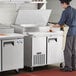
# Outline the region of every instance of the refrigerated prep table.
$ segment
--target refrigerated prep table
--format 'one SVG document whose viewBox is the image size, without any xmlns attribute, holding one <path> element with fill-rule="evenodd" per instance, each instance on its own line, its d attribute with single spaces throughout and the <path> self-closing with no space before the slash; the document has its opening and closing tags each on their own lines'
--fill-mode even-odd
<svg viewBox="0 0 76 76">
<path fill-rule="evenodd" d="M 33 70 L 33 67 L 47 65 L 53 64 L 57 64 L 60 63 L 60 68 L 62 66 L 63 68 L 63 65 L 62 65 L 64 61 L 63 49 L 62 44 L 63 46 L 63 31 L 58 31 L 54 32 L 44 32 L 46 33 L 42 32 L 28 32 L 28 36 L 26 36 L 24 40 L 25 42 L 25 50 L 26 48 L 25 55 L 25 64 L 26 62 L 25 66 L 30 66 Z"/>
<path fill-rule="evenodd" d="M 51 27 L 48 28 L 48 26 L 46 26 L 48 22 L 51 11 L 52 10 L 21 10 L 19 11 L 15 24 L 17 25 L 14 25 L 15 32 L 18 33 L 25 35 L 24 40 L 24 53 L 25 51 L 24 55 L 25 59 L 24 60 L 24 65 L 32 68 L 34 67 L 46 65 L 46 35 L 50 33 L 45 32 Z M 46 28 L 48 29 L 44 32 L 42 32 L 42 27 L 45 28 Z M 40 27 L 41 25 L 41 29 Z"/>
<path fill-rule="evenodd" d="M 47 25 L 49 19 L 50 13 L 51 15 L 51 10 L 20 10 L 17 17 L 15 25 L 13 25 L 14 28 L 16 33 L 19 33 L 25 35 L 24 40 L 24 48 L 25 46 L 24 50 L 24 54 L 25 52 L 24 57 L 25 57 L 24 61 L 24 65 L 32 68 L 33 71 L 33 67 L 48 65 L 55 62 L 55 64 L 57 60 L 57 64 L 58 63 L 57 59 L 56 61 L 52 62 L 52 59 L 50 59 L 52 53 L 51 51 L 55 50 L 54 51 L 53 55 L 54 54 L 53 58 L 55 55 L 57 58 L 57 55 L 59 60 L 59 63 L 63 62 L 63 49 L 62 51 L 61 46 L 60 49 L 58 48 L 57 52 L 55 49 L 51 50 L 53 49 L 51 48 L 55 48 L 53 47 L 58 45 L 59 42 L 59 45 L 61 44 L 62 46 L 62 42 L 61 40 L 62 40 L 62 36 L 60 34 L 56 32 L 48 32 L 50 27 L 48 26 Z M 52 36 L 53 36 L 55 40 L 52 40 L 52 42 L 50 39 L 52 34 Z M 60 37 L 61 39 L 60 41 L 60 42 L 59 41 Z M 59 54 L 58 54 L 59 50 L 60 52 Z M 61 54 L 59 57 L 58 55 Z M 58 36 L 57 36 L 58 34 L 60 35 Z M 53 41 L 54 41 L 54 45 L 53 42 Z M 61 32 L 60 30 L 59 32 Z M 55 41 L 56 39 L 56 43 Z"/>
<path fill-rule="evenodd" d="M 24 46 L 25 50 L 25 66 L 31 67 L 31 70 L 33 70 L 33 67 L 43 66 L 46 65 L 46 60 L 47 62 L 46 57 L 46 47 L 47 49 L 46 42 L 47 44 L 46 40 L 46 36 L 50 36 L 50 33 L 45 32 L 47 33 L 39 32 L 30 32 L 28 33 L 29 35 L 25 37 L 24 42 L 25 40 L 24 44 L 25 42 L 25 48 Z"/>
<path fill-rule="evenodd" d="M 0 48 L 0 72 L 1 70 L 1 46 Z M 1 45 L 1 39 L 0 41 L 0 47 Z"/>
<path fill-rule="evenodd" d="M 24 36 L 20 34 L 11 33 L 9 34 L 0 34 L 0 72 L 4 71 L 15 70 L 16 70 L 18 73 L 19 69 L 24 68 L 24 59 L 23 61 L 24 57 L 24 39 L 23 38 Z"/>
</svg>

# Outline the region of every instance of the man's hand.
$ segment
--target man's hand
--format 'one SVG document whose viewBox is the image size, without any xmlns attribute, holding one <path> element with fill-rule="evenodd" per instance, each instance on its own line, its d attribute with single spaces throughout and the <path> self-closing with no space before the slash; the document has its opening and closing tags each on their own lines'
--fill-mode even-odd
<svg viewBox="0 0 76 76">
<path fill-rule="evenodd" d="M 52 23 L 51 28 L 59 28 L 64 31 L 64 25 L 60 26 L 59 24 L 53 24 Z"/>
<path fill-rule="evenodd" d="M 58 24 L 53 24 L 52 27 L 56 28 L 60 28 L 60 25 Z"/>
<path fill-rule="evenodd" d="M 57 28 L 59 28 L 64 31 L 64 25 L 60 26 L 59 24 L 55 24 L 57 25 L 52 25 L 52 27 Z"/>
</svg>

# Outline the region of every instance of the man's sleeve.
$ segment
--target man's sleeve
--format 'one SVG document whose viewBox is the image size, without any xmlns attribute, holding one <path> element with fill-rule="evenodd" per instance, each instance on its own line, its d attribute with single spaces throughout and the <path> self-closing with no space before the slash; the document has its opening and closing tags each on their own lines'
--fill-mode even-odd
<svg viewBox="0 0 76 76">
<path fill-rule="evenodd" d="M 63 11 L 62 15 L 59 22 L 57 23 L 62 26 L 63 25 L 66 23 L 67 16 L 65 11 Z"/>
</svg>

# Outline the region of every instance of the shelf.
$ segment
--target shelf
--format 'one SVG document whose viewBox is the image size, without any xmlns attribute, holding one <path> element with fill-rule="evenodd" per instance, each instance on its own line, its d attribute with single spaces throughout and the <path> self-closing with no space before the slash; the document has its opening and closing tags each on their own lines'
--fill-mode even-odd
<svg viewBox="0 0 76 76">
<path fill-rule="evenodd" d="M 33 1 L 34 2 L 26 2 L 28 1 L 23 2 L 19 1 L 21 2 L 18 1 L 13 2 L 11 3 L 34 3 L 32 4 L 44 3 L 44 4 L 48 2 L 46 1 L 40 2 L 42 1 L 37 2 Z"/>
<path fill-rule="evenodd" d="M 1 3 L 6 3 L 15 4 L 19 6 L 23 5 L 24 4 L 35 4 L 39 7 L 36 8 L 41 9 L 46 9 L 46 7 L 47 1 L 45 0 L 38 0 L 40 1 L 36 0 L 37 1 L 33 0 L 10 0 L 8 1 L 1 1 Z"/>
<path fill-rule="evenodd" d="M 8 0 L 10 1 L 0 1 L 0 2 L 9 3 L 37 3 L 35 4 L 40 3 L 47 3 L 47 1 L 12 1 Z"/>
<path fill-rule="evenodd" d="M 11 0 L 0 0 L 0 2 L 9 2 Z"/>
<path fill-rule="evenodd" d="M 19 1 L 21 2 L 17 1 L 13 2 L 12 0 L 12 2 L 8 1 L 2 2 L 4 1 L 0 1 L 2 3 L 18 3 L 16 4 L 20 3 L 18 4 L 25 3 L 30 3 L 35 4 L 42 3 L 46 4 L 48 2 L 25 2 L 27 1 L 23 2 Z"/>
<path fill-rule="evenodd" d="M 33 1 L 30 3 L 47 3 L 47 1 Z"/>
<path fill-rule="evenodd" d="M 10 0 L 0 0 L 0 3 L 10 3 Z"/>
</svg>

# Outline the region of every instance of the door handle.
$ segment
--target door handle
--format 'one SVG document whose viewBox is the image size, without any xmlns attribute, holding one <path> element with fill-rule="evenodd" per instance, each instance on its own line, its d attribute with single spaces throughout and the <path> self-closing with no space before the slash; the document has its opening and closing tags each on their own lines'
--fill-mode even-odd
<svg viewBox="0 0 76 76">
<path fill-rule="evenodd" d="M 14 47 L 14 41 L 8 41 L 10 42 L 5 42 L 4 41 L 3 46 L 10 44 L 12 44 Z"/>
<path fill-rule="evenodd" d="M 42 54 L 41 52 L 38 52 L 37 55 Z"/>
<path fill-rule="evenodd" d="M 49 37 L 48 42 L 51 40 L 55 40 L 57 43 L 57 38 L 50 38 Z"/>
</svg>

